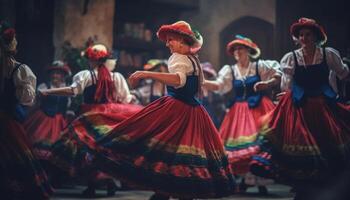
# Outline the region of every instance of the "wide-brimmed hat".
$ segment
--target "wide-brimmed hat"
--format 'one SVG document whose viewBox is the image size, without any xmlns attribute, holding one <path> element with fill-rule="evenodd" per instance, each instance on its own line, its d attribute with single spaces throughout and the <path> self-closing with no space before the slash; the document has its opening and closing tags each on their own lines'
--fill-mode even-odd
<svg viewBox="0 0 350 200">
<path fill-rule="evenodd" d="M 62 61 L 60 60 L 57 60 L 53 61 L 51 65 L 47 67 L 46 71 L 48 72 L 55 71 L 60 71 L 66 75 L 71 75 L 71 71 L 68 65 Z"/>
<path fill-rule="evenodd" d="M 323 44 L 325 44 L 327 40 L 327 36 L 325 32 L 323 27 L 320 25 L 313 19 L 302 17 L 304 18 L 301 18 L 296 22 L 292 24 L 290 28 L 290 32 L 294 40 L 298 40 L 300 30 L 303 28 L 308 28 L 312 30 L 315 34 L 317 38 L 317 42 L 322 45 Z"/>
<path fill-rule="evenodd" d="M 210 62 L 203 62 L 205 63 L 201 63 L 202 68 L 204 73 L 208 73 L 210 76 L 215 77 L 217 76 L 217 73 L 213 66 Z"/>
<path fill-rule="evenodd" d="M 144 70 L 152 70 L 156 68 L 157 67 L 162 65 L 167 66 L 167 60 L 157 59 L 149 59 L 151 60 L 147 60 L 149 61 L 143 66 Z"/>
<path fill-rule="evenodd" d="M 249 53 L 250 57 L 254 58 L 254 59 L 259 57 L 261 53 L 261 52 L 258 46 L 250 39 L 241 35 L 236 35 L 235 38 L 237 38 L 233 40 L 227 44 L 226 48 L 227 52 L 229 55 L 233 55 L 233 51 L 235 46 L 240 45 L 242 45 L 248 48 L 249 49 Z"/>
<path fill-rule="evenodd" d="M 103 62 L 108 58 L 109 58 L 111 54 L 110 53 L 105 45 L 101 44 L 98 44 L 91 46 L 86 49 L 84 53 L 84 57 L 85 55 L 89 60 L 94 61 L 103 61 Z"/>
<path fill-rule="evenodd" d="M 191 51 L 192 53 L 196 53 L 202 47 L 203 43 L 203 38 L 199 32 L 195 30 L 193 30 L 189 24 L 187 22 L 183 21 L 179 21 L 169 25 L 162 25 L 157 32 L 158 37 L 161 41 L 166 42 L 167 36 L 170 33 L 174 33 L 179 35 L 185 38 L 190 40 L 192 43 L 191 47 Z"/>
</svg>

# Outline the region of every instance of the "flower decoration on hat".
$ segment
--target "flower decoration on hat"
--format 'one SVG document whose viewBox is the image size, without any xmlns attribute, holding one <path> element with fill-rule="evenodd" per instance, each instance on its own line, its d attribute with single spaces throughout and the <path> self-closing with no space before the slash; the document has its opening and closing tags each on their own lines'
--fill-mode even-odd
<svg viewBox="0 0 350 200">
<path fill-rule="evenodd" d="M 158 37 L 161 41 L 166 42 L 168 33 L 174 33 L 179 35 L 187 40 L 191 41 L 191 53 L 195 53 L 199 51 L 203 44 L 203 38 L 201 34 L 196 30 L 192 29 L 190 25 L 187 22 L 183 21 L 179 21 L 169 25 L 162 25 L 157 32 Z"/>
<path fill-rule="evenodd" d="M 111 54 L 110 53 L 104 45 L 100 44 L 96 44 L 96 45 L 91 46 L 87 48 L 84 55 L 90 60 L 93 61 L 100 61 L 104 62 Z"/>
<path fill-rule="evenodd" d="M 242 45 L 248 48 L 249 49 L 249 53 L 250 57 L 254 58 L 255 59 L 259 57 L 261 53 L 261 52 L 258 46 L 250 39 L 241 35 L 236 35 L 234 40 L 233 40 L 227 44 L 226 49 L 226 50 L 229 55 L 233 55 L 234 47 L 238 45 Z"/>
<path fill-rule="evenodd" d="M 0 24 L 0 37 L 2 41 L 6 44 L 10 43 L 14 38 L 16 33 L 15 29 L 11 27 L 9 23 L 5 21 L 1 21 Z"/>
<path fill-rule="evenodd" d="M 321 45 L 325 44 L 327 40 L 327 36 L 325 30 L 324 32 L 324 28 L 320 25 L 313 19 L 302 17 L 296 22 L 292 24 L 290 28 L 290 32 L 293 38 L 293 40 L 298 41 L 299 35 L 300 30 L 304 28 L 308 28 L 314 32 L 317 39 L 317 43 L 320 45 Z"/>
</svg>

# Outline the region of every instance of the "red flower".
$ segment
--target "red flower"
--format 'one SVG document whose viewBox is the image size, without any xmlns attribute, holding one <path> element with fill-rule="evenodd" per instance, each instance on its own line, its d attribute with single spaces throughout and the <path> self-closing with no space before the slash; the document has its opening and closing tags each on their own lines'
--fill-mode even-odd
<svg viewBox="0 0 350 200">
<path fill-rule="evenodd" d="M 105 51 L 99 51 L 95 49 L 94 49 L 91 47 L 90 47 L 86 50 L 86 54 L 87 58 L 91 60 L 98 61 L 101 59 L 106 58 L 109 56 L 109 53 Z"/>
<path fill-rule="evenodd" d="M 6 29 L 3 33 L 3 36 L 4 40 L 8 41 L 12 41 L 15 36 L 16 32 L 15 33 L 15 29 L 11 28 Z"/>
</svg>

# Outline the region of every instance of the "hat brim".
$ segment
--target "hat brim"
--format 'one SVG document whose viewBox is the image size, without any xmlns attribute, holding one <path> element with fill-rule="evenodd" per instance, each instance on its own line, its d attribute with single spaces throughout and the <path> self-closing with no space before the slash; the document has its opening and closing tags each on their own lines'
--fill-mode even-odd
<svg viewBox="0 0 350 200">
<path fill-rule="evenodd" d="M 235 46 L 241 45 L 247 47 L 249 50 L 249 55 L 253 58 L 258 58 L 260 55 L 260 49 L 253 43 L 249 43 L 245 41 L 241 40 L 233 40 L 235 41 L 231 41 L 227 46 L 227 52 L 229 55 L 233 55 L 233 51 Z"/>
<path fill-rule="evenodd" d="M 164 25 L 158 30 L 157 35 L 158 37 L 161 41 L 166 42 L 167 36 L 169 34 L 177 34 L 181 36 L 191 40 L 195 43 L 196 41 L 196 39 L 189 33 L 176 29 L 172 28 L 174 27 L 170 25 Z"/>
<path fill-rule="evenodd" d="M 296 23 L 292 25 L 290 29 L 291 34 L 294 38 L 298 38 L 299 37 L 299 33 L 301 29 L 305 28 L 310 29 L 314 32 L 318 40 L 321 44 L 324 44 L 327 40 L 327 36 L 322 27 L 317 24 L 306 24 Z"/>
<path fill-rule="evenodd" d="M 188 39 L 193 43 L 191 46 L 191 51 L 198 51 L 201 47 L 203 42 L 201 37 L 201 40 L 196 39 L 193 35 L 187 32 L 182 31 L 177 29 L 174 29 L 173 26 L 169 25 L 164 25 L 158 30 L 157 35 L 157 36 L 161 41 L 166 42 L 168 34 L 176 34 L 180 36 L 181 37 Z"/>
</svg>

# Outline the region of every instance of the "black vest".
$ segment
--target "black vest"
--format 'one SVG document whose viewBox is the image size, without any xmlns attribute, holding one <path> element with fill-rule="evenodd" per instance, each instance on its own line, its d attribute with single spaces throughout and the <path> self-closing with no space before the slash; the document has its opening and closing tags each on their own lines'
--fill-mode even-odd
<svg viewBox="0 0 350 200">
<path fill-rule="evenodd" d="M 331 102 L 336 102 L 337 95 L 330 85 L 329 82 L 329 69 L 328 65 L 326 61 L 326 55 L 325 48 L 323 48 L 323 61 L 319 64 L 310 65 L 306 66 L 302 66 L 298 64 L 296 55 L 294 51 L 293 52 L 294 59 L 295 63 L 295 69 L 293 77 L 292 89 L 293 101 L 296 105 L 301 105 L 307 97 L 319 96 L 323 96 Z"/>
</svg>

